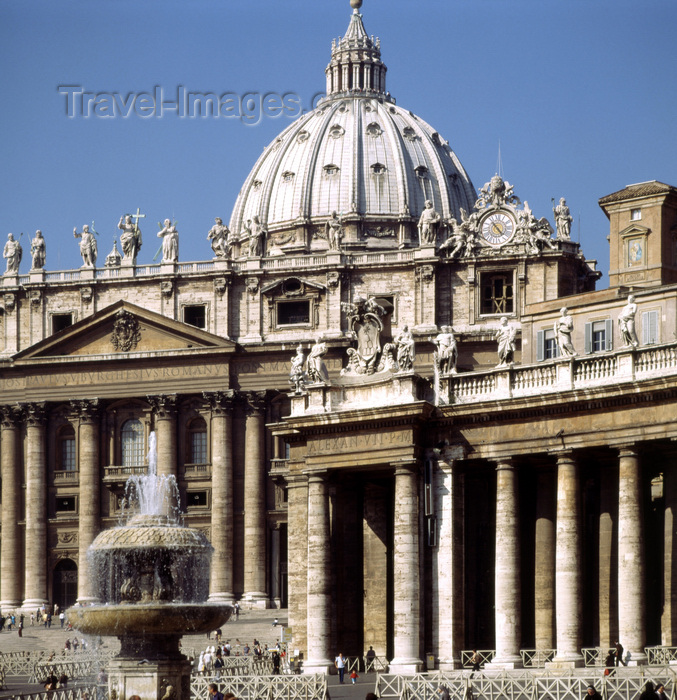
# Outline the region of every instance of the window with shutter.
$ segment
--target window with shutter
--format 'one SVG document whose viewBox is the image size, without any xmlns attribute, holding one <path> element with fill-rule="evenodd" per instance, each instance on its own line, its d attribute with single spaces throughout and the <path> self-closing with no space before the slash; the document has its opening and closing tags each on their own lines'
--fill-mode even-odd
<svg viewBox="0 0 677 700">
<path fill-rule="evenodd" d="M 645 345 L 655 344 L 659 342 L 658 337 L 658 311 L 654 310 L 652 311 L 642 312 L 642 343 Z"/>
</svg>

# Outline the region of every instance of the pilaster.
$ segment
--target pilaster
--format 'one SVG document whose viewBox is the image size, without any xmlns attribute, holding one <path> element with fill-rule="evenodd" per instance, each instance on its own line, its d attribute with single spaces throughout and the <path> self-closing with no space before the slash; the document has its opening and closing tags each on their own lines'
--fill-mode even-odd
<svg viewBox="0 0 677 700">
<path fill-rule="evenodd" d="M 292 632 L 292 643 L 291 648 L 308 651 L 307 630 L 308 615 L 307 610 L 308 597 L 307 593 L 308 571 L 308 485 L 307 476 L 300 474 L 294 474 L 287 477 L 288 509 L 288 541 L 293 544 L 288 551 L 288 622 Z"/>
</svg>

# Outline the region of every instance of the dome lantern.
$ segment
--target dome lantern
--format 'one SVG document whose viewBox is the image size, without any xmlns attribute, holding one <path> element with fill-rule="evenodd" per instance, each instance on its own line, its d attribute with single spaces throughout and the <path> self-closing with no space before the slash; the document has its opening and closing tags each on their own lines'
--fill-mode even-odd
<svg viewBox="0 0 677 700">
<path fill-rule="evenodd" d="M 359 10 L 363 0 L 351 0 L 353 12 L 346 34 L 333 42 L 331 60 L 325 71 L 327 97 L 342 94 L 375 94 L 386 95 L 386 67 L 381 60 L 380 39 L 367 36 Z"/>
</svg>

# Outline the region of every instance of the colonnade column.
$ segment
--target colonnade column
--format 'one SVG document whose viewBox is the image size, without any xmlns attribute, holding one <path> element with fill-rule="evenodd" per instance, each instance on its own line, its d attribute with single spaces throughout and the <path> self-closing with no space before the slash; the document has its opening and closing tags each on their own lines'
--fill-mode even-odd
<svg viewBox="0 0 677 700">
<path fill-rule="evenodd" d="M 582 582 L 581 578 L 582 564 L 581 500 L 579 468 L 571 450 L 557 454 L 557 510 L 556 533 L 556 609 L 557 653 L 553 662 L 558 665 L 579 666 L 583 665 L 583 658 L 580 652 L 582 637 Z"/>
<path fill-rule="evenodd" d="M 677 556 L 674 551 L 677 546 L 677 475 L 675 471 L 677 467 L 677 452 L 670 452 L 667 456 L 668 463 L 665 467 L 663 473 L 664 517 L 664 560 L 663 611 L 661 621 L 661 644 L 667 646 L 675 646 L 677 639 Z"/>
<path fill-rule="evenodd" d="M 416 464 L 396 466 L 395 471 L 394 555 L 394 592 L 393 649 L 394 657 L 390 664 L 390 673 L 412 674 L 419 671 L 422 665 L 420 657 L 420 589 L 419 536 L 419 517 L 418 468 Z"/>
<path fill-rule="evenodd" d="M 176 405 L 177 401 L 177 395 L 167 395 L 147 396 L 148 400 L 152 407 L 155 415 L 155 427 L 157 442 L 157 475 L 162 476 L 172 476 L 176 477 L 178 472 L 177 455 Z"/>
<path fill-rule="evenodd" d="M 203 396 L 211 408 L 211 474 L 212 494 L 211 521 L 211 540 L 214 550 L 211 563 L 210 600 L 229 602 L 233 601 L 233 500 L 232 413 L 234 402 L 234 391 L 203 392 Z"/>
<path fill-rule="evenodd" d="M 521 635 L 521 574 L 519 524 L 518 476 L 512 460 L 506 459 L 497 463 L 496 502 L 496 543 L 495 566 L 495 636 L 496 656 L 490 664 L 504 668 L 518 668 L 522 666 L 520 651 Z"/>
<path fill-rule="evenodd" d="M 462 667 L 461 652 L 464 646 L 465 632 L 464 575 L 464 476 L 451 450 L 442 450 L 433 474 L 433 490 L 434 514 L 437 519 L 438 542 L 433 551 L 433 569 L 438 573 L 433 579 L 433 649 L 438 657 L 440 670 L 449 670 Z"/>
<path fill-rule="evenodd" d="M 329 508 L 327 477 L 326 473 L 313 473 L 308 476 L 308 519 L 307 529 L 308 537 L 307 558 L 308 562 L 307 585 L 307 639 L 308 659 L 304 664 L 304 672 L 309 673 L 326 673 L 333 667 L 331 643 L 331 605 L 330 584 L 331 574 Z"/>
<path fill-rule="evenodd" d="M 98 399 L 70 401 L 79 421 L 78 460 L 80 489 L 78 527 L 78 603 L 89 604 L 98 601 L 97 591 L 98 586 L 87 551 L 100 529 L 100 486 L 101 482 L 99 464 L 99 426 Z"/>
<path fill-rule="evenodd" d="M 644 578 L 645 562 L 643 537 L 641 466 L 637 451 L 632 448 L 620 448 L 619 453 L 619 468 L 618 559 L 618 583 L 619 641 L 630 654 L 630 665 L 646 663 L 647 659 L 644 649 L 646 640 L 645 597 L 645 585 Z"/>
<path fill-rule="evenodd" d="M 26 481 L 26 500 L 25 519 L 26 523 L 25 580 L 23 608 L 28 611 L 32 610 L 48 602 L 47 593 L 47 495 L 45 449 L 45 426 L 46 420 L 45 403 L 29 403 L 23 405 L 26 424 L 26 454 L 25 459 Z"/>
<path fill-rule="evenodd" d="M 23 567 L 21 560 L 21 531 L 17 523 L 22 519 L 20 505 L 21 486 L 18 472 L 20 461 L 20 456 L 18 440 L 19 434 L 20 411 L 12 406 L 2 406 L 0 413 L 1 417 L 0 456 L 0 471 L 2 490 L 2 506 L 0 510 L 2 526 L 2 536 L 0 540 L 0 609 L 5 613 L 20 607 L 22 587 L 21 574 Z"/>
<path fill-rule="evenodd" d="M 618 586 L 617 582 L 618 564 L 617 508 L 618 504 L 618 470 L 602 466 L 600 472 L 599 534 L 598 539 L 598 578 L 599 582 L 598 603 L 599 646 L 610 649 L 618 639 Z"/>
<path fill-rule="evenodd" d="M 265 392 L 250 392 L 247 396 L 245 438 L 244 491 L 244 600 L 259 607 L 267 607 L 268 597 L 266 590 L 266 563 L 265 454 L 264 433 L 266 404 Z"/>
<path fill-rule="evenodd" d="M 556 549 L 555 526 L 556 511 L 554 475 L 550 467 L 538 467 L 536 489 L 536 507 L 534 567 L 534 604 L 535 626 L 535 647 L 540 650 L 555 649 L 555 553 Z"/>
</svg>

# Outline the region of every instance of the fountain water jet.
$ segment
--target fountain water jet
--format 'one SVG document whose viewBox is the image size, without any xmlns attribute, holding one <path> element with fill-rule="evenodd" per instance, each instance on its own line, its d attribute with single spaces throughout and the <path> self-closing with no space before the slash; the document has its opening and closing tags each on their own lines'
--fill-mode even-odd
<svg viewBox="0 0 677 700">
<path fill-rule="evenodd" d="M 89 634 L 118 636 L 121 643 L 120 653 L 108 666 L 110 696 L 122 700 L 136 694 L 143 700 L 153 700 L 164 695 L 168 686 L 173 686 L 175 700 L 188 699 L 190 692 L 190 663 L 179 651 L 179 638 L 188 633 L 203 633 L 217 628 L 226 622 L 232 611 L 232 606 L 207 602 L 209 590 L 209 565 L 213 548 L 201 531 L 183 526 L 179 520 L 177 483 L 174 477 L 157 476 L 155 434 L 151 432 L 148 475 L 129 477 L 122 510 L 125 523 L 100 533 L 89 548 L 93 574 L 99 583 L 101 604 L 70 608 L 67 613 L 75 628 Z"/>
</svg>

